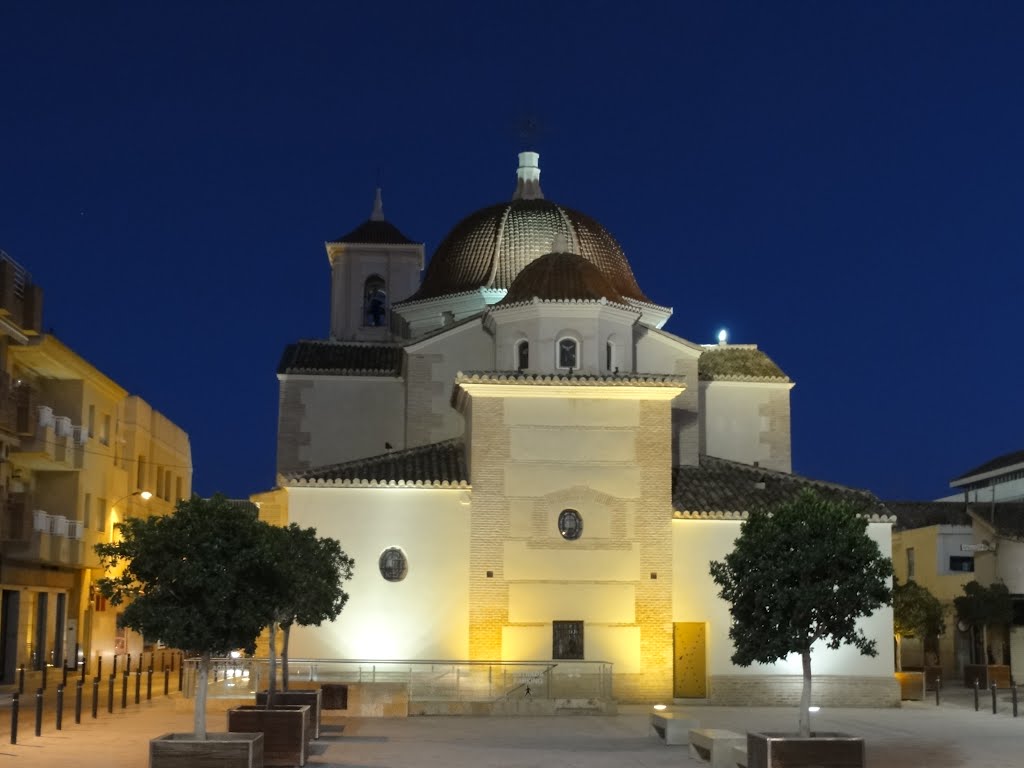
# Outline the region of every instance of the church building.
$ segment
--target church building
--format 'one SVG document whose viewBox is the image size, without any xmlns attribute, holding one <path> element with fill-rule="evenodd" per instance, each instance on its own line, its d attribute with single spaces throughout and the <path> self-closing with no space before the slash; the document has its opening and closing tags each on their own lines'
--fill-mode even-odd
<svg viewBox="0 0 1024 768">
<path fill-rule="evenodd" d="M 709 574 L 709 562 L 728 553 L 748 511 L 792 498 L 805 486 L 864 505 L 870 534 L 887 557 L 891 552 L 891 518 L 879 501 L 867 493 L 791 475 L 790 378 L 755 344 L 697 344 L 663 330 L 672 310 L 645 294 L 616 238 L 594 218 L 544 197 L 537 152 L 522 152 L 511 200 L 479 209 L 458 221 L 425 264 L 425 248 L 385 218 L 379 190 L 369 219 L 326 245 L 331 281 L 330 336 L 288 345 L 279 364 L 278 488 L 261 498 L 283 510 L 280 517 L 337 539 L 357 562 L 348 604 L 336 623 L 293 630 L 291 653 L 297 657 L 398 660 L 599 660 L 613 664 L 613 697 L 621 702 L 695 698 L 721 704 L 797 702 L 800 688 L 800 658 L 745 669 L 732 665 L 728 610 Z M 885 607 L 860 625 L 878 645 L 878 657 L 863 657 L 852 648 L 814 650 L 816 704 L 899 705 L 893 667 L 891 610 Z"/>
</svg>

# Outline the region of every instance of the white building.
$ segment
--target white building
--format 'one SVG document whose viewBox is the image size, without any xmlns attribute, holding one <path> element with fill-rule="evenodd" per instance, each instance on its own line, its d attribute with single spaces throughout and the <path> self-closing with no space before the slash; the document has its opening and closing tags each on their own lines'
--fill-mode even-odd
<svg viewBox="0 0 1024 768">
<path fill-rule="evenodd" d="M 591 217 L 543 198 L 536 153 L 521 153 L 514 198 L 464 217 L 437 248 L 423 276 L 424 248 L 384 219 L 379 193 L 370 220 L 326 246 L 332 272 L 331 338 L 291 344 L 279 364 L 278 489 L 257 499 L 284 512 L 279 517 L 339 539 L 357 564 L 348 605 L 337 623 L 293 632 L 292 655 L 336 658 L 514 660 L 584 659 L 613 662 L 615 698 L 637 701 L 677 696 L 750 704 L 799 697 L 800 660 L 741 669 L 730 662 L 729 611 L 709 577 L 709 562 L 728 553 L 746 511 L 787 498 L 811 481 L 791 475 L 789 391 L 794 384 L 769 357 L 752 345 L 698 345 L 662 330 L 672 310 L 647 298 L 614 236 Z M 898 704 L 899 693 L 892 674 L 891 611 L 884 609 L 862 623 L 878 642 L 879 656 L 869 659 L 848 648 L 815 652 L 816 697 L 822 704 Z M 891 550 L 890 519 L 874 496 L 817 482 L 822 493 L 863 502 L 872 518 L 870 533 L 887 556 Z"/>
</svg>

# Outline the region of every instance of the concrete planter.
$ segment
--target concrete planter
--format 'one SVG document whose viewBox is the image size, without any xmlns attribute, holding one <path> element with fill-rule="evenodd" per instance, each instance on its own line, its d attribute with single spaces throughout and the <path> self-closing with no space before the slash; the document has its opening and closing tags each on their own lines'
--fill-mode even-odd
<svg viewBox="0 0 1024 768">
<path fill-rule="evenodd" d="M 863 739 L 840 733 L 813 732 L 808 739 L 792 733 L 767 732 L 763 733 L 750 732 L 747 736 L 747 768 L 819 768 L 824 765 L 833 768 L 865 768 L 865 748 Z"/>
<path fill-rule="evenodd" d="M 322 692 L 320 688 L 306 690 L 300 689 L 285 691 L 275 691 L 273 703 L 275 707 L 279 705 L 310 705 L 310 723 L 313 739 L 319 739 L 322 713 Z M 266 704 L 268 691 L 256 692 L 256 705 L 261 706 Z"/>
<path fill-rule="evenodd" d="M 228 731 L 232 733 L 262 733 L 264 737 L 263 746 L 263 764 L 267 766 L 304 766 L 308 755 L 308 744 L 311 734 L 309 705 L 280 705 L 269 709 L 254 705 L 247 705 L 227 710 Z"/>
<path fill-rule="evenodd" d="M 150 768 L 263 768 L 263 755 L 264 737 L 262 733 L 210 733 L 205 741 L 198 739 L 192 733 L 169 733 L 150 740 L 149 763 Z"/>
<path fill-rule="evenodd" d="M 904 671 L 902 672 L 896 672 L 895 676 L 900 686 L 902 700 L 922 701 L 925 697 L 925 673 L 921 671 Z"/>
</svg>

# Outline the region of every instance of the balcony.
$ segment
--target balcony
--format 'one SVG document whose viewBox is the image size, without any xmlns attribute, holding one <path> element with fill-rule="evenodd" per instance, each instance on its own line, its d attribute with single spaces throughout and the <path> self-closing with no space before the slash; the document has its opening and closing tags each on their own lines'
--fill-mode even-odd
<svg viewBox="0 0 1024 768">
<path fill-rule="evenodd" d="M 11 451 L 10 457 L 14 463 L 32 470 L 43 471 L 76 470 L 82 468 L 85 444 L 88 438 L 88 429 L 83 426 L 73 426 L 69 417 L 55 415 L 49 406 L 41 405 L 36 407 L 35 419 L 22 418 L 19 428 L 23 429 L 21 443 L 19 447 Z"/>
<path fill-rule="evenodd" d="M 3 507 L 1 538 L 5 556 L 17 560 L 69 567 L 97 567 L 98 559 L 89 545 L 90 536 L 79 521 L 69 520 L 66 516 L 51 514 L 44 510 L 30 508 L 28 495 L 23 493 L 10 493 Z"/>
</svg>

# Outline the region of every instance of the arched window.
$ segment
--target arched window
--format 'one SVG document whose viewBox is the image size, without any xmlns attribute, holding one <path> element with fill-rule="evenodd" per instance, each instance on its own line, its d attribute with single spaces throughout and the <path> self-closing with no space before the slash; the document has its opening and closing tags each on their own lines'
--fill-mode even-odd
<svg viewBox="0 0 1024 768">
<path fill-rule="evenodd" d="M 516 346 L 516 362 L 517 370 L 523 371 L 529 368 L 529 342 L 525 339 L 518 342 Z"/>
<path fill-rule="evenodd" d="M 606 369 L 611 372 L 615 367 L 614 343 L 609 339 L 606 344 Z"/>
<path fill-rule="evenodd" d="M 386 285 L 384 279 L 377 275 L 372 275 L 364 282 L 363 321 L 364 326 L 378 327 L 387 325 L 387 300 Z"/>
<path fill-rule="evenodd" d="M 557 349 L 558 368 L 569 368 L 574 369 L 578 367 L 578 342 L 574 339 L 570 337 L 564 337 L 558 340 Z"/>
</svg>

